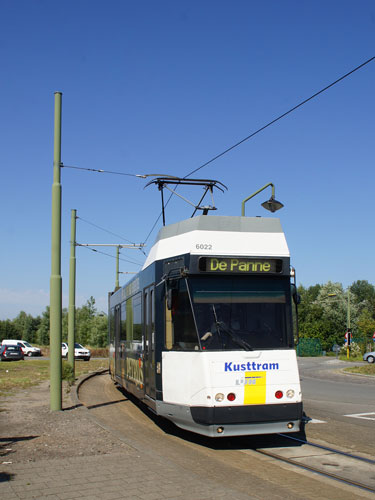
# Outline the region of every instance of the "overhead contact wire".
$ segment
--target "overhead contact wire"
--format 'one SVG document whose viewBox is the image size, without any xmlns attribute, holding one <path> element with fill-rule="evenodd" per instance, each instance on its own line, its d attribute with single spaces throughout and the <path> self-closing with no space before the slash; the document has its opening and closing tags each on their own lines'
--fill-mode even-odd
<svg viewBox="0 0 375 500">
<path fill-rule="evenodd" d="M 369 59 L 336 80 L 306 99 L 260 128 L 217 155 L 212 158 L 183 177 L 185 179 L 215 161 L 258 134 L 304 105 L 332 87 L 368 64 L 374 60 L 375 56 L 374 56 Z M 146 238 L 145 241 L 146 242 L 154 229 L 162 214 L 159 215 Z M 172 193 L 169 197 L 165 205 L 165 208 L 174 194 Z"/>
<path fill-rule="evenodd" d="M 77 246 L 84 248 L 93 252 L 99 253 L 106 256 L 110 257 L 114 259 L 117 259 L 117 257 L 115 256 L 93 248 L 88 247 L 85 245 L 81 245 L 83 244 L 76 243 Z M 141 266 L 142 264 L 140 263 L 119 257 L 119 260 L 136 265 Z"/>
<path fill-rule="evenodd" d="M 204 164 L 187 174 L 184 178 L 188 177 L 203 168 L 226 154 L 245 142 L 275 123 L 288 115 L 327 90 L 357 71 L 374 60 L 375 56 L 374 56 L 369 59 L 363 63 L 339 78 L 333 82 L 306 99 L 301 102 L 286 112 L 282 114 L 257 130 L 241 140 L 224 151 L 206 162 Z"/>
<path fill-rule="evenodd" d="M 131 244 L 135 244 L 135 243 L 127 239 L 122 236 L 112 232 L 98 225 L 86 220 L 81 217 L 78 217 L 77 215 L 77 219 L 79 219 L 86 223 L 95 227 L 107 233 L 117 237 L 124 241 L 126 241 Z"/>
</svg>

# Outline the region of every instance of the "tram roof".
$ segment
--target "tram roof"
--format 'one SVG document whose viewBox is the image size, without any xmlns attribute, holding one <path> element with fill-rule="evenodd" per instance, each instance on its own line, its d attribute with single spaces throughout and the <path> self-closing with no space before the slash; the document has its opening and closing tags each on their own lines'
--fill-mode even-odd
<svg viewBox="0 0 375 500">
<path fill-rule="evenodd" d="M 154 243 L 165 238 L 168 238 L 196 230 L 205 231 L 250 232 L 283 233 L 279 218 L 246 217 L 242 216 L 215 216 L 201 215 L 162 227 L 159 232 Z"/>
<path fill-rule="evenodd" d="M 200 253 L 196 248 L 196 243 L 212 244 L 212 251 L 219 255 L 282 256 L 289 257 L 289 251 L 281 225 L 280 220 L 276 218 L 233 216 L 213 216 L 201 215 L 172 224 L 161 228 L 143 267 L 143 270 L 154 261 L 186 253 Z"/>
</svg>

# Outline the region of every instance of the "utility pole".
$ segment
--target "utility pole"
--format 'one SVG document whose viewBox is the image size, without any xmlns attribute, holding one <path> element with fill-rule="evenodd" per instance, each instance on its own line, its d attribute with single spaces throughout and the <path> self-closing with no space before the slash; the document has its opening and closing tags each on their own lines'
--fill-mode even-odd
<svg viewBox="0 0 375 500">
<path fill-rule="evenodd" d="M 121 247 L 117 246 L 116 253 L 116 274 L 115 285 L 115 289 L 116 291 L 119 287 L 119 262 L 120 248 Z"/>
<path fill-rule="evenodd" d="M 117 247 L 116 254 L 116 269 L 115 288 L 115 292 L 119 287 L 119 274 L 124 274 L 119 272 L 119 260 L 120 248 L 127 248 L 140 249 L 142 248 L 146 245 L 142 243 L 138 244 L 83 244 L 79 243 L 78 246 L 95 247 L 99 247 L 103 246 L 108 247 Z"/>
<path fill-rule="evenodd" d="M 347 295 L 347 337 L 348 335 L 347 342 L 347 359 L 350 359 L 350 352 L 351 338 L 351 320 L 350 301 L 350 289 L 348 286 Z"/>
<path fill-rule="evenodd" d="M 75 303 L 76 281 L 76 209 L 71 209 L 71 230 L 70 253 L 70 265 L 69 288 L 69 298 L 68 321 L 68 361 L 72 368 L 74 378 L 75 374 L 75 359 L 74 355 L 75 349 Z"/>
<path fill-rule="evenodd" d="M 62 92 L 55 92 L 54 140 L 53 180 L 52 191 L 52 218 L 51 247 L 51 266 L 50 289 L 50 410 L 59 412 L 62 408 L 62 377 L 61 354 L 62 324 L 62 288 L 61 265 L 61 154 L 61 114 Z"/>
</svg>

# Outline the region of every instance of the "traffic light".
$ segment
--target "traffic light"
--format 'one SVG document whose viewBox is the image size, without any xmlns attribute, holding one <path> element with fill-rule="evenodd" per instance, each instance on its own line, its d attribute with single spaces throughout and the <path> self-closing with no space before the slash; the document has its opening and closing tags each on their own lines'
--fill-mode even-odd
<svg viewBox="0 0 375 500">
<path fill-rule="evenodd" d="M 348 329 L 347 332 L 347 345 L 350 346 L 351 342 L 352 332 L 351 334 L 351 329 Z"/>
</svg>

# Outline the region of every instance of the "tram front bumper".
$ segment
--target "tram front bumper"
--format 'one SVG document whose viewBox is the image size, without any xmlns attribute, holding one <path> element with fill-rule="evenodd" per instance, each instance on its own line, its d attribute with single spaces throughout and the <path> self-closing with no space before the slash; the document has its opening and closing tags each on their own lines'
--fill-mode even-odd
<svg viewBox="0 0 375 500">
<path fill-rule="evenodd" d="M 251 405 L 218 407 L 190 407 L 192 417 L 195 423 L 203 425 L 247 424 L 260 423 L 262 422 L 267 423 L 282 421 L 299 420 L 302 418 L 302 403 L 289 403 L 285 404 Z"/>
<path fill-rule="evenodd" d="M 191 407 L 183 405 L 178 405 L 157 401 L 157 413 L 175 423 L 180 428 L 209 437 L 225 437 L 282 433 L 299 432 L 302 416 L 302 403 L 277 404 L 263 405 L 231 406 L 219 408 L 215 407 Z"/>
</svg>

